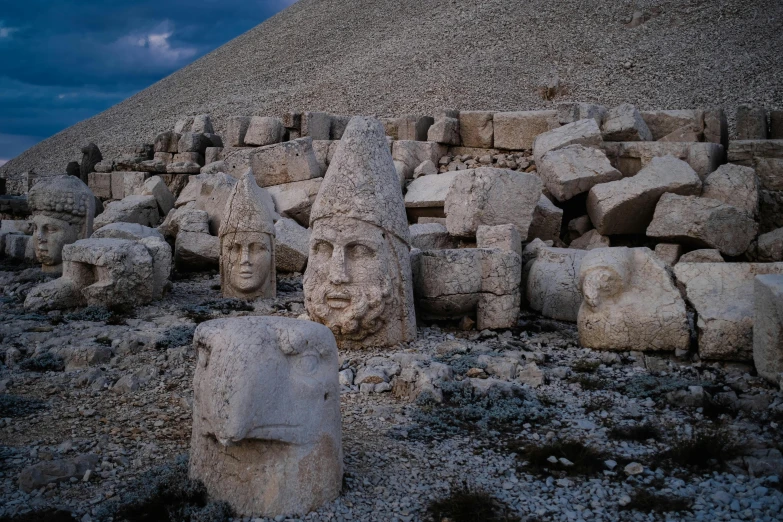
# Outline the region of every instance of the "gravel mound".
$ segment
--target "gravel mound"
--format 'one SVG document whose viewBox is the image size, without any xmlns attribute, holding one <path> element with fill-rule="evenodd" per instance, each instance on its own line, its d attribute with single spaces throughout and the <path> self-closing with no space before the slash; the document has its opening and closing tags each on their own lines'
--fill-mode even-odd
<svg viewBox="0 0 783 522">
<path fill-rule="evenodd" d="M 171 128 L 179 116 L 209 112 L 220 134 L 229 115 L 254 113 L 276 115 L 291 110 L 321 110 L 335 113 L 388 115 L 431 112 L 441 108 L 504 110 L 521 110 L 548 107 L 559 101 L 574 100 L 614 105 L 628 101 L 641 109 L 723 107 L 732 115 L 736 106 L 746 102 L 768 107 L 783 106 L 783 36 L 783 3 L 778 0 L 623 0 L 597 0 L 587 3 L 575 0 L 487 0 L 481 2 L 434 0 L 301 0 L 288 9 L 127 100 L 40 143 L 0 168 L 0 172 L 20 172 L 34 168 L 39 173 L 63 171 L 68 161 L 79 158 L 79 145 L 93 140 L 108 158 L 116 155 L 122 146 L 151 141 L 158 132 Z M 557 75 L 562 89 L 553 100 L 544 101 L 539 89 Z M 641 12 L 640 25 L 629 24 L 634 12 Z"/>
</svg>

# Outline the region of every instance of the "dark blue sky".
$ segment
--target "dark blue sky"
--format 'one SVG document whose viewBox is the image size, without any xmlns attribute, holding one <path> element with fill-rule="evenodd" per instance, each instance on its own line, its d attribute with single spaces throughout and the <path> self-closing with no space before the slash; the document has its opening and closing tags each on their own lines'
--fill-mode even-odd
<svg viewBox="0 0 783 522">
<path fill-rule="evenodd" d="M 40 141 L 121 101 L 255 26 L 296 0 L 128 0 L 124 2 L 113 0 L 0 0 L 0 140 L 0 165 Z"/>
</svg>

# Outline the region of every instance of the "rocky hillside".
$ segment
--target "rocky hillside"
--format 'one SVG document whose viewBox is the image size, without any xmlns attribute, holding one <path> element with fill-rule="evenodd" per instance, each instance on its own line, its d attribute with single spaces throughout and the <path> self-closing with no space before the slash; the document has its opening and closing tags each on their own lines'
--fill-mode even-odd
<svg viewBox="0 0 783 522">
<path fill-rule="evenodd" d="M 283 12 L 127 100 L 40 143 L 0 168 L 0 173 L 34 169 L 40 173 L 63 171 L 67 162 L 78 157 L 80 144 L 94 140 L 109 157 L 117 154 L 121 146 L 136 142 L 149 142 L 158 132 L 171 128 L 179 115 L 210 113 L 220 133 L 228 115 L 257 113 L 275 115 L 290 110 L 322 110 L 335 113 L 387 115 L 433 111 L 440 108 L 503 110 L 543 108 L 564 100 L 596 102 L 610 106 L 629 101 L 641 109 L 723 106 L 729 115 L 742 102 L 768 107 L 783 106 L 783 30 L 783 3 L 778 0 L 712 0 L 633 1 L 595 0 L 588 4 L 575 0 L 488 0 L 480 2 L 449 0 L 301 0 Z M 556 76 L 560 86 L 546 96 L 541 86 L 553 85 Z"/>
</svg>

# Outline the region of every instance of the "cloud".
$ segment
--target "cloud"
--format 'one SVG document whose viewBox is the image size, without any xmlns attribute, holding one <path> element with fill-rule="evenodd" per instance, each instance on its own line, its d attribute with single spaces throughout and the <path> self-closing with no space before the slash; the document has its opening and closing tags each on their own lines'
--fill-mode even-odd
<svg viewBox="0 0 783 522">
<path fill-rule="evenodd" d="M 146 33 L 135 32 L 121 37 L 111 46 L 115 56 L 127 63 L 150 64 L 161 65 L 167 67 L 178 67 L 185 64 L 198 54 L 199 50 L 196 46 L 182 45 L 172 45 L 172 36 L 176 33 L 173 24 L 167 20 L 161 23 L 152 30 Z"/>
<path fill-rule="evenodd" d="M 0 39 L 6 39 L 10 40 L 12 37 L 12 35 L 21 29 L 13 27 L 8 27 L 4 26 L 4 22 L 0 20 Z"/>
<path fill-rule="evenodd" d="M 0 157 L 0 167 L 4 165 L 4 164 L 8 162 L 8 160 L 6 159 L 1 159 Z"/>
</svg>

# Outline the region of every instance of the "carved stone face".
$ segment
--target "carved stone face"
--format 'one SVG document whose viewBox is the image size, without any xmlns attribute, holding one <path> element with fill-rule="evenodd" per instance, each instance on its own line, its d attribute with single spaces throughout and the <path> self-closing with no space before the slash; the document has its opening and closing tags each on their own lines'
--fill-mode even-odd
<svg viewBox="0 0 783 522">
<path fill-rule="evenodd" d="M 393 262 L 386 234 L 379 227 L 351 218 L 331 218 L 317 221 L 313 226 L 307 269 L 304 280 L 304 289 L 308 311 L 319 322 L 329 327 L 336 336 L 347 339 L 360 340 L 378 331 L 384 324 L 383 312 L 392 297 L 394 270 L 398 270 Z"/>
<path fill-rule="evenodd" d="M 223 263 L 224 295 L 245 298 L 265 297 L 272 293 L 270 278 L 273 267 L 273 252 L 272 239 L 268 234 L 248 232 L 239 232 L 226 235 L 222 240 L 221 264 Z"/>
<path fill-rule="evenodd" d="M 35 227 L 33 238 L 36 257 L 42 264 L 45 270 L 56 269 L 62 262 L 62 247 L 79 239 L 81 232 L 81 226 L 43 214 L 35 214 L 32 219 Z"/>
<path fill-rule="evenodd" d="M 584 277 L 582 290 L 585 300 L 589 306 L 596 307 L 600 305 L 602 301 L 615 295 L 621 292 L 624 286 L 624 281 L 622 276 L 616 271 L 608 267 L 597 267 L 590 270 L 588 274 Z"/>
</svg>

